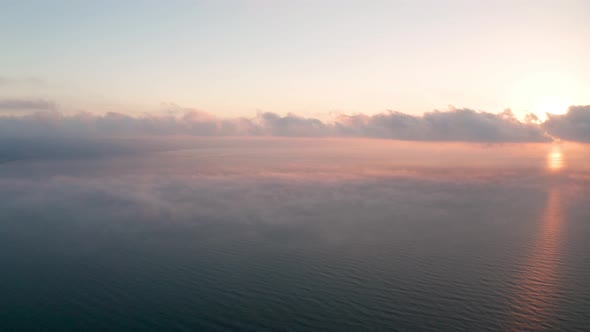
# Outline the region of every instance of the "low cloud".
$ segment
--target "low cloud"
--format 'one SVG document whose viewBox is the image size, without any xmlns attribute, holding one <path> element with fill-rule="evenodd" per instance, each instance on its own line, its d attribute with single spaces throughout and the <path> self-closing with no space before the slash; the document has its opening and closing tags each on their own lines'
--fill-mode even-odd
<svg viewBox="0 0 590 332">
<path fill-rule="evenodd" d="M 361 115 L 347 116 L 341 116 L 336 124 L 340 132 L 349 135 L 396 139 L 403 140 L 432 141 L 500 142 L 538 142 L 551 140 L 543 132 L 540 127 L 532 123 L 523 123 L 516 119 L 510 109 L 498 114 L 479 112 L 469 109 L 453 109 L 449 111 L 440 111 L 428 112 L 421 116 L 416 116 L 394 111 L 372 116 Z"/>
<path fill-rule="evenodd" d="M 548 114 L 549 119 L 541 125 L 550 135 L 566 140 L 585 142 L 590 142 L 590 105 L 584 106 L 571 106 L 567 114 L 561 115 L 556 115 Z"/>
<path fill-rule="evenodd" d="M 405 140 L 428 141 L 503 142 L 541 142 L 550 140 L 541 126 L 531 121 L 522 122 L 515 118 L 510 110 L 497 114 L 466 109 L 454 109 L 447 111 L 435 111 L 419 116 L 392 111 L 370 116 L 362 114 L 350 115 L 341 115 L 330 121 L 324 121 L 314 118 L 304 117 L 293 114 L 281 115 L 269 112 L 262 112 L 253 117 L 221 118 L 199 110 L 183 108 L 170 104 L 167 110 L 160 115 L 147 114 L 136 116 L 112 112 L 101 115 L 83 112 L 66 116 L 58 112 L 39 112 L 17 116 L 0 116 L 0 137 L 78 136 L 91 137 L 170 135 L 216 136 L 277 136 L 300 137 L 366 137 Z M 55 109 L 55 104 L 42 100 L 5 100 L 0 103 L 0 109 Z"/>
</svg>

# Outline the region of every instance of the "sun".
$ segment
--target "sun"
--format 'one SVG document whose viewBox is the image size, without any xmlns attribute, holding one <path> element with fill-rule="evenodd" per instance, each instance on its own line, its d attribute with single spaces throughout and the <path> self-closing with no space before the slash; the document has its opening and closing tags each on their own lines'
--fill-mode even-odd
<svg viewBox="0 0 590 332">
<path fill-rule="evenodd" d="M 570 104 L 566 98 L 555 96 L 542 96 L 537 99 L 530 110 L 531 113 L 534 113 L 542 122 L 548 118 L 547 113 L 552 114 L 560 115 L 564 114 L 568 112 L 568 108 Z"/>
</svg>

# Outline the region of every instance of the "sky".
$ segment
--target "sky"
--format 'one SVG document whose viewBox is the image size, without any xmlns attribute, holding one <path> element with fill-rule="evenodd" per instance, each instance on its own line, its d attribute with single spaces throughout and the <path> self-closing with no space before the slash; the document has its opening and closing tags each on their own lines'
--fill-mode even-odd
<svg viewBox="0 0 590 332">
<path fill-rule="evenodd" d="M 336 114 L 359 114 L 373 115 L 392 110 L 418 115 L 435 110 L 448 110 L 450 106 L 498 113 L 509 107 L 519 119 L 531 111 L 543 119 L 545 112 L 564 113 L 569 105 L 590 105 L 590 62 L 586 60 L 590 50 L 590 3 L 586 1 L 293 1 L 108 1 L 92 2 L 70 1 L 3 1 L 0 16 L 0 98 L 5 102 L 28 100 L 70 113 L 84 111 L 95 113 L 119 112 L 132 115 L 162 111 L 163 105 L 175 105 L 204 111 L 219 117 L 253 116 L 258 112 L 292 113 L 326 120 Z"/>
</svg>

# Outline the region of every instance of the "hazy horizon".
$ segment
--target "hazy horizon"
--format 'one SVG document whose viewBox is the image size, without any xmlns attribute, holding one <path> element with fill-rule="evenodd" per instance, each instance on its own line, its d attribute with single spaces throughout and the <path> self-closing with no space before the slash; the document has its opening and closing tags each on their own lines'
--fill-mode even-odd
<svg viewBox="0 0 590 332">
<path fill-rule="evenodd" d="M 126 1 L 0 0 L 0 267 L 0 331 L 590 331 L 590 71 L 590 0 L 409 1 L 133 0 Z"/>
</svg>

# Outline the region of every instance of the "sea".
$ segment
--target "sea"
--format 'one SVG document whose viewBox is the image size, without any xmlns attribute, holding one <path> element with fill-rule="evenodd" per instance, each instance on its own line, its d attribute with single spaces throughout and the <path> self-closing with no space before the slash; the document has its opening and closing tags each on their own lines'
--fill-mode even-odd
<svg viewBox="0 0 590 332">
<path fill-rule="evenodd" d="M 0 150 L 0 331 L 590 331 L 590 145 L 569 142 L 535 143 L 501 143 L 415 142 L 346 138 L 138 137 L 88 140 L 65 139 L 45 140 L 42 145 L 15 141 L 13 150 Z"/>
</svg>

